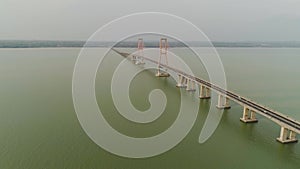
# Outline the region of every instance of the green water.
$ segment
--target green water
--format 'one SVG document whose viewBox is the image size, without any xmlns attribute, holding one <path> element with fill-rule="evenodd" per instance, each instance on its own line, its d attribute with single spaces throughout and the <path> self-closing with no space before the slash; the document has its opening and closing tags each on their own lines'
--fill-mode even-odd
<svg viewBox="0 0 300 169">
<path fill-rule="evenodd" d="M 136 169 L 147 168 L 176 169 L 189 168 L 232 169 L 236 168 L 291 169 L 300 169 L 300 144 L 282 145 L 274 140 L 279 134 L 279 126 L 270 121 L 258 115 L 259 123 L 255 124 L 243 124 L 239 120 L 242 114 L 242 108 L 236 104 L 232 104 L 232 108 L 224 112 L 222 120 L 212 137 L 202 145 L 198 143 L 199 134 L 203 126 L 210 105 L 209 101 L 200 101 L 200 107 L 198 117 L 194 126 L 185 139 L 173 149 L 158 156 L 142 159 L 130 159 L 117 156 L 107 152 L 91 141 L 80 126 L 73 107 L 72 96 L 72 75 L 75 62 L 80 49 L 0 49 L 0 168 L 1 169 L 57 169 L 64 168 L 73 169 L 77 168 L 92 169 L 98 168 L 105 169 Z M 274 48 L 220 48 L 218 50 L 224 65 L 229 89 L 297 119 L 300 120 L 299 108 L 300 92 L 300 66 L 300 49 Z M 109 95 L 109 84 L 101 82 L 108 80 L 113 69 L 99 71 L 96 82 L 96 94 L 98 99 L 108 98 L 102 102 L 97 102 L 104 112 L 104 116 L 115 129 L 127 135 L 138 137 L 146 137 L 158 134 L 170 126 L 176 117 L 179 101 L 179 89 L 175 88 L 175 81 L 171 79 L 156 79 L 150 70 L 143 72 L 134 79 L 130 88 L 130 99 L 137 109 L 144 110 L 150 107 L 147 98 L 149 92 L 154 88 L 162 89 L 170 99 L 164 114 L 154 122 L 145 125 L 129 122 L 117 113 Z M 121 60 L 121 56 L 113 55 L 115 60 Z M 173 49 L 183 53 L 180 49 Z"/>
</svg>

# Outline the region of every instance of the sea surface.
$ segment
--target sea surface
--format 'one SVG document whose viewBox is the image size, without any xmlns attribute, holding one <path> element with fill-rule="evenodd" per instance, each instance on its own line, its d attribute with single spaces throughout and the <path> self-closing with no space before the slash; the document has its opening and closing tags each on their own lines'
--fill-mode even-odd
<svg viewBox="0 0 300 169">
<path fill-rule="evenodd" d="M 198 142 L 199 135 L 204 124 L 211 103 L 207 101 L 199 101 L 199 111 L 195 124 L 189 133 L 179 144 L 169 151 L 154 157 L 139 159 L 124 158 L 105 151 L 91 140 L 83 130 L 78 120 L 74 109 L 72 97 L 72 77 L 75 63 L 81 48 L 28 48 L 8 49 L 0 49 L 0 169 L 134 169 L 254 169 L 300 169 L 300 143 L 285 145 L 279 143 L 275 140 L 279 135 L 280 127 L 271 121 L 258 115 L 259 122 L 255 124 L 244 124 L 238 120 L 242 115 L 242 107 L 235 103 L 231 103 L 231 109 L 224 111 L 221 122 L 212 136 L 203 145 Z M 225 70 L 228 89 L 289 116 L 300 121 L 299 107 L 300 103 L 300 48 L 217 48 Z M 139 74 L 134 78 L 130 87 L 130 98 L 133 105 L 141 111 L 149 109 L 148 95 L 150 91 L 157 88 L 164 91 L 169 101 L 163 115 L 154 122 L 147 124 L 138 124 L 127 120 L 118 113 L 109 94 L 111 77 L 115 67 L 104 63 L 103 70 L 99 69 L 95 83 L 97 100 L 105 117 L 111 126 L 120 132 L 133 137 L 149 137 L 160 133 L 168 128 L 176 118 L 180 101 L 179 89 L 175 87 L 175 79 L 160 79 L 155 77 L 153 70 L 145 71 Z M 124 58 L 112 52 L 106 62 L 115 65 Z M 189 53 L 180 48 L 173 48 L 169 50 L 179 53 L 189 59 Z M 97 56 L 97 50 L 107 50 L 102 48 L 94 49 Z"/>
</svg>

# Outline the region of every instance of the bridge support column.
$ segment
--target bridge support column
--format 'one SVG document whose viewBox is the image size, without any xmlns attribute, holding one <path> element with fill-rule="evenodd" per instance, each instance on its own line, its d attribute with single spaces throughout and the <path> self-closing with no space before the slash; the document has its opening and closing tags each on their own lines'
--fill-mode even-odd
<svg viewBox="0 0 300 169">
<path fill-rule="evenodd" d="M 183 76 L 179 74 L 178 75 L 178 82 L 176 86 L 176 87 L 183 88 L 187 87 L 187 79 Z"/>
<path fill-rule="evenodd" d="M 136 55 L 132 55 L 131 61 L 132 60 L 134 63 L 137 59 L 136 58 Z"/>
<path fill-rule="evenodd" d="M 155 76 L 158 77 L 169 77 L 170 75 L 170 74 L 166 72 L 162 72 L 159 68 Z"/>
<path fill-rule="evenodd" d="M 134 64 L 138 65 L 145 64 L 145 63 L 143 58 L 139 56 L 135 56 Z"/>
<path fill-rule="evenodd" d="M 296 137 L 296 133 L 295 132 L 283 127 L 281 127 L 280 137 L 277 138 L 277 142 L 278 141 L 284 144 L 287 143 L 291 143 L 296 142 L 298 141 Z"/>
<path fill-rule="evenodd" d="M 225 95 L 224 97 L 221 93 L 220 95 L 219 93 L 218 100 L 217 108 L 222 109 L 229 109 L 230 107 L 229 100 Z"/>
<path fill-rule="evenodd" d="M 243 117 L 239 119 L 243 122 L 246 123 L 251 123 L 258 122 L 258 120 L 257 120 L 255 115 L 255 111 L 251 110 L 245 106 L 244 105 Z"/>
<path fill-rule="evenodd" d="M 189 91 L 195 91 L 196 90 L 195 87 L 195 82 L 190 79 L 187 79 L 187 86 L 186 90 Z"/>
<path fill-rule="evenodd" d="M 199 98 L 202 99 L 209 99 L 211 97 L 210 94 L 210 88 L 203 86 L 205 85 L 200 85 L 200 94 Z"/>
</svg>

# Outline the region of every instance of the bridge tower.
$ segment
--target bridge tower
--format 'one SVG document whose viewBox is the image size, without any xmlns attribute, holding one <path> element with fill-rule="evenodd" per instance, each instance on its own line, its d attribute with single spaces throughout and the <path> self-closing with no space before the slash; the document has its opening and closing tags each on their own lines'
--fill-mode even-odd
<svg viewBox="0 0 300 169">
<path fill-rule="evenodd" d="M 159 43 L 160 49 L 160 53 L 158 63 L 158 70 L 156 74 L 157 77 L 169 77 L 170 75 L 171 74 L 167 73 L 167 69 L 163 70 L 163 67 L 161 66 L 162 60 L 163 57 L 165 60 L 164 65 L 168 66 L 168 57 L 167 59 L 168 51 L 168 43 L 167 38 L 161 38 L 160 41 L 160 45 Z"/>
<path fill-rule="evenodd" d="M 144 61 L 144 43 L 142 38 L 140 38 L 138 39 L 137 50 L 137 54 L 132 56 L 133 57 L 132 60 L 133 60 L 135 64 L 139 65 L 141 64 L 145 64 Z"/>
</svg>

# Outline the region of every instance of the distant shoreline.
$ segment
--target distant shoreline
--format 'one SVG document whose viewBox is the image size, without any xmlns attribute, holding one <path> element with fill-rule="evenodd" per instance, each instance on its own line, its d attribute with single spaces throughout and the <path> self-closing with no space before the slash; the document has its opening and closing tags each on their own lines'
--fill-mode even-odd
<svg viewBox="0 0 300 169">
<path fill-rule="evenodd" d="M 136 48 L 136 42 L 131 41 L 127 41 L 119 43 L 111 42 L 90 42 L 86 43 L 85 41 L 54 41 L 38 40 L 40 41 L 32 40 L 0 40 L 0 48 L 79 48 L 86 47 L 95 48 L 93 47 L 100 48 L 105 48 L 113 46 L 116 47 L 132 48 Z M 300 41 L 294 41 L 272 42 L 250 42 L 246 41 L 236 42 L 219 42 L 215 41 L 211 44 L 207 42 L 198 42 L 194 41 L 189 43 L 191 47 L 212 47 L 212 44 L 214 47 L 229 48 L 300 48 Z M 152 48 L 156 48 L 159 46 L 158 42 L 150 41 L 145 43 L 145 47 Z M 170 47 L 186 47 L 185 44 L 178 42 L 172 41 L 168 43 Z"/>
</svg>

